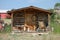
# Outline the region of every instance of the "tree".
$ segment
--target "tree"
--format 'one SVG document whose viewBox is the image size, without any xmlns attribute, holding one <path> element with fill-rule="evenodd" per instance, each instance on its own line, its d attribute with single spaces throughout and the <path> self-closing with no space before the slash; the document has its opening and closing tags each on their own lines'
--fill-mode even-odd
<svg viewBox="0 0 60 40">
<path fill-rule="evenodd" d="M 55 9 L 59 10 L 60 8 L 60 3 L 56 3 L 54 7 L 54 9 Z"/>
<path fill-rule="evenodd" d="M 53 9 L 48 10 L 52 13 L 51 17 L 51 21 L 54 21 L 55 19 L 56 12 L 55 14 L 54 9 Z"/>
<path fill-rule="evenodd" d="M 54 7 L 56 14 L 57 12 L 58 19 L 60 19 L 60 3 L 56 3 Z"/>
</svg>

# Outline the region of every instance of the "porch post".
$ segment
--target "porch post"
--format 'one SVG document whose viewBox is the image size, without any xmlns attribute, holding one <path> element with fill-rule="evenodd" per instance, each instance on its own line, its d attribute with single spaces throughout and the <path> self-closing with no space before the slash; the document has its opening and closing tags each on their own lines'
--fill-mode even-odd
<svg viewBox="0 0 60 40">
<path fill-rule="evenodd" d="M 48 14 L 48 26 L 50 26 L 50 14 Z"/>
<path fill-rule="evenodd" d="M 13 12 L 11 15 L 11 30 L 13 30 Z"/>
</svg>

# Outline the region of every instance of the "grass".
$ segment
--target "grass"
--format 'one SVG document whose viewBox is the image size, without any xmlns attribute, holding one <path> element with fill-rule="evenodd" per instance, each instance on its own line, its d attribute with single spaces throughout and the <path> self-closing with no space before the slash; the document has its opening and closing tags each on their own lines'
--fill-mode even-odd
<svg viewBox="0 0 60 40">
<path fill-rule="evenodd" d="M 51 22 L 51 27 L 55 28 L 54 29 L 53 33 L 54 32 L 55 33 L 59 33 L 60 35 L 60 24 L 56 22 Z"/>
<path fill-rule="evenodd" d="M 35 33 L 30 34 L 32 33 L 28 34 L 30 33 L 25 34 L 27 33 L 17 33 L 13 34 L 9 33 L 4 33 L 6 34 L 0 34 L 0 40 L 60 40 L 60 33 L 59 35 L 55 34 L 48 34 L 38 35 L 38 34 L 34 36 L 32 35 Z"/>
</svg>

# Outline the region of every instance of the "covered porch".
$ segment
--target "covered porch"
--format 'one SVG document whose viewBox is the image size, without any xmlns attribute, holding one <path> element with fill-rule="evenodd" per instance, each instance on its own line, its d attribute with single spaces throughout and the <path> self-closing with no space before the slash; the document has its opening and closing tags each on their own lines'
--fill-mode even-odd
<svg viewBox="0 0 60 40">
<path fill-rule="evenodd" d="M 11 23 L 12 30 L 18 30 L 24 32 L 24 31 L 29 32 L 40 32 L 41 30 L 46 31 L 46 29 L 49 25 L 50 27 L 50 17 L 51 13 L 48 11 L 44 9 L 39 8 L 32 6 L 27 7 L 19 9 L 15 9 L 8 12 L 8 14 L 11 14 L 12 24 Z"/>
</svg>

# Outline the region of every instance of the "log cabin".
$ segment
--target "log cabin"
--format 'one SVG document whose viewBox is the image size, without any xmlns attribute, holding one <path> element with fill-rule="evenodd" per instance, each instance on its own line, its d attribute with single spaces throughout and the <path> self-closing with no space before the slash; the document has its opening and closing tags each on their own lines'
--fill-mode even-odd
<svg viewBox="0 0 60 40">
<path fill-rule="evenodd" d="M 44 30 L 49 26 L 50 26 L 50 16 L 52 13 L 50 11 L 40 8 L 33 6 L 28 6 L 30 7 L 26 7 L 18 9 L 14 9 L 10 11 L 7 12 L 10 16 L 11 14 L 12 24 L 11 23 L 12 30 L 18 30 L 22 31 L 33 32 L 37 31 L 41 29 L 41 30 L 45 29 Z"/>
</svg>

